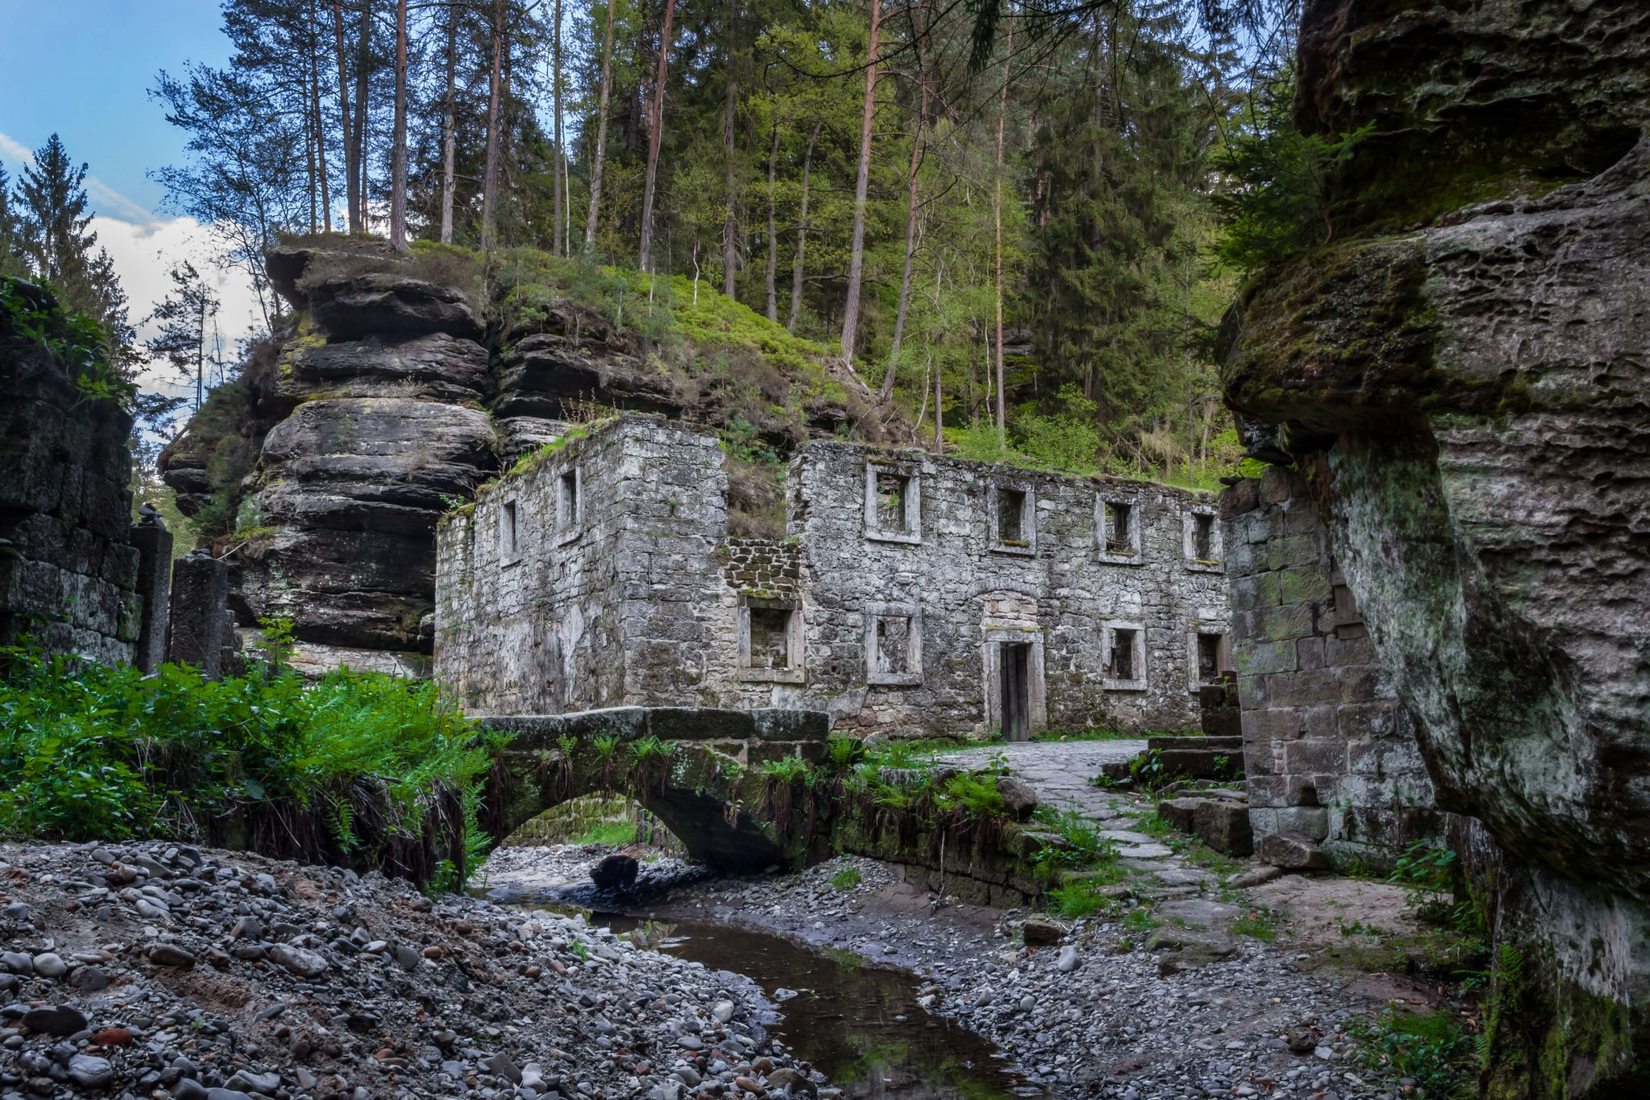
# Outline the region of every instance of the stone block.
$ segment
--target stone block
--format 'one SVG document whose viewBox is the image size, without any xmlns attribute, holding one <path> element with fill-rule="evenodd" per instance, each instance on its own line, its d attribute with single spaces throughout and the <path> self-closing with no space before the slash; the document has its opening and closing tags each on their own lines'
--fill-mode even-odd
<svg viewBox="0 0 1650 1100">
<path fill-rule="evenodd" d="M 1298 834 L 1270 832 L 1261 834 L 1256 854 L 1261 862 L 1286 870 L 1308 871 L 1332 869 L 1332 862 L 1329 857 L 1312 838 Z M 1263 832 L 1257 827 L 1257 833 Z"/>
<path fill-rule="evenodd" d="M 198 550 L 178 560 L 174 565 L 166 655 L 170 662 L 192 665 L 208 678 L 216 678 L 220 673 L 226 619 L 225 610 L 228 592 L 228 564 L 204 551 Z"/>
<path fill-rule="evenodd" d="M 1346 744 L 1340 740 L 1310 739 L 1283 743 L 1283 767 L 1286 772 L 1296 774 L 1320 773 L 1341 774 L 1345 772 L 1346 756 Z"/>
<path fill-rule="evenodd" d="M 1329 823 L 1329 811 L 1327 807 L 1317 806 L 1287 806 L 1277 809 L 1277 826 L 1280 832 L 1301 834 L 1314 840 L 1320 841 L 1328 835 Z"/>
<path fill-rule="evenodd" d="M 1247 805 L 1218 799 L 1199 799 L 1194 809 L 1192 825 L 1194 831 L 1205 844 L 1217 851 L 1232 856 L 1249 856 L 1253 850 L 1253 834 Z"/>
</svg>

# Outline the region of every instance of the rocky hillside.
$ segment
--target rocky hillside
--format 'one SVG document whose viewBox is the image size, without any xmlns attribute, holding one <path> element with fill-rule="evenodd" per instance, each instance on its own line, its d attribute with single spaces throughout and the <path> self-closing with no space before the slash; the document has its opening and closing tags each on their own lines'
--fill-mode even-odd
<svg viewBox="0 0 1650 1100">
<path fill-rule="evenodd" d="M 747 980 L 639 948 L 573 918 L 508 910 L 454 895 L 432 902 L 403 881 L 159 843 L 126 847 L 0 846 L 0 929 L 8 948 L 0 958 L 0 1082 L 9 1096 L 165 1095 L 184 1100 L 251 1100 L 255 1097 L 569 1096 L 679 1098 L 689 1082 L 703 1094 L 815 1091 L 815 1082 L 768 1040 L 756 1018 L 772 1010 Z"/>
<path fill-rule="evenodd" d="M 785 452 L 813 432 L 879 439 L 895 428 L 874 412 L 874 396 L 844 364 L 708 288 L 680 279 L 651 286 L 633 275 L 524 250 L 502 254 L 489 266 L 465 250 L 423 244 L 399 257 L 378 241 L 324 237 L 292 242 L 267 258 L 271 281 L 293 310 L 274 340 L 255 354 L 242 381 L 217 393 L 163 457 L 162 469 L 185 511 L 221 531 L 220 543 L 241 565 L 242 621 L 279 616 L 293 620 L 300 665 L 345 663 L 419 671 L 431 644 L 435 520 L 494 472 L 564 433 L 567 424 L 615 409 L 643 410 L 720 427 L 737 466 L 735 510 L 754 515 L 777 506 L 770 477 Z"/>
<path fill-rule="evenodd" d="M 1329 514 L 1334 550 L 1385 665 L 1414 717 L 1441 805 L 1462 815 L 1456 844 L 1477 880 L 1500 952 L 1487 1022 L 1489 1097 L 1628 1096 L 1650 1091 L 1650 830 L 1650 419 L 1650 371 L 1643 353 L 1650 303 L 1650 99 L 1650 7 L 1632 2 L 1390 6 L 1310 0 L 1301 26 L 1299 111 L 1303 129 L 1331 135 L 1374 124 L 1334 185 L 1335 241 L 1260 278 L 1236 310 L 1226 382 L 1233 407 L 1277 427 L 1283 446 L 1309 470 Z"/>
</svg>

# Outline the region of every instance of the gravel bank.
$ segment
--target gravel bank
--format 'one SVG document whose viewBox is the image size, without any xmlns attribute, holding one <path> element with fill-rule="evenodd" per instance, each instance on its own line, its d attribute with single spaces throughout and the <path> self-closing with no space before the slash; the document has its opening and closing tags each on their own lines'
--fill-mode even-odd
<svg viewBox="0 0 1650 1100">
<path fill-rule="evenodd" d="M 646 911 L 663 919 L 687 915 L 784 934 L 820 947 L 851 951 L 869 963 L 904 968 L 926 979 L 920 1001 L 929 1011 L 950 1016 L 1002 1047 L 1027 1077 L 1055 1096 L 1114 1097 L 1123 1100 L 1202 1100 L 1207 1097 L 1260 1096 L 1361 1100 L 1409 1095 L 1403 1084 L 1374 1076 L 1362 1067 L 1348 1025 L 1417 990 L 1386 979 L 1310 969 L 1308 952 L 1286 941 L 1269 943 L 1229 931 L 1241 908 L 1201 896 L 1166 897 L 1155 905 L 1155 929 L 1098 917 L 1048 926 L 1057 942 L 1023 943 L 1025 913 L 936 901 L 904 881 L 897 868 L 859 857 L 841 857 L 794 875 L 752 880 L 722 880 L 689 886 Z M 514 855 L 512 879 L 530 881 L 532 858 Z M 567 857 L 548 850 L 540 858 L 560 868 Z"/>
<path fill-rule="evenodd" d="M 0 1016 L 0 1097 L 65 1097 L 91 1094 L 208 1100 L 321 1097 L 634 1097 L 731 1096 L 815 1092 L 816 1083 L 759 1026 L 773 1009 L 745 979 L 636 947 L 577 919 L 515 911 L 461 896 L 430 901 L 405 882 L 162 843 L 131 845 L 0 845 Z"/>
</svg>

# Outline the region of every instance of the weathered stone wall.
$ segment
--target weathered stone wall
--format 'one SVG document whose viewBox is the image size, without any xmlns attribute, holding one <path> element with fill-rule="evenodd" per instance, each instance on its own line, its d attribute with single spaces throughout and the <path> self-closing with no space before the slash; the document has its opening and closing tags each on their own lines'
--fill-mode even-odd
<svg viewBox="0 0 1650 1100">
<path fill-rule="evenodd" d="M 723 572 L 714 555 L 725 531 L 725 481 L 715 440 L 665 428 L 653 420 L 630 417 L 587 438 L 574 439 L 531 469 L 499 483 L 472 505 L 449 515 L 440 528 L 437 566 L 435 660 L 437 678 L 457 689 L 470 709 L 495 714 L 545 714 L 631 704 L 714 705 L 716 694 L 704 681 L 716 664 L 714 650 L 731 646 L 732 629 L 718 624 Z"/>
<path fill-rule="evenodd" d="M 920 734 L 1000 731 L 1000 644 L 1028 644 L 1033 728 L 1172 729 L 1197 725 L 1196 633 L 1227 634 L 1227 589 L 1211 497 L 1144 483 L 1062 477 L 914 452 L 892 453 L 823 441 L 810 444 L 793 466 L 788 484 L 791 530 L 801 543 L 809 608 L 806 630 L 810 705 L 827 707 L 843 727 Z M 868 663 L 877 618 L 910 616 L 920 636 L 920 658 L 909 676 L 874 674 Z M 884 530 L 875 512 L 875 478 L 884 470 L 907 477 L 912 521 L 899 531 Z M 1129 504 L 1134 528 L 1126 552 L 1107 553 L 1099 533 L 1103 504 L 1109 499 Z M 1108 673 L 1109 648 L 1118 628 L 1136 631 L 1133 676 L 1123 680 Z M 1212 561 L 1202 564 L 1188 553 L 1193 516 L 1202 515 L 1215 527 Z M 1024 494 L 1017 537 L 1001 538 L 1003 493 Z"/>
<path fill-rule="evenodd" d="M 1198 631 L 1217 637 L 1227 632 L 1226 591 L 1213 501 L 1151 485 L 1036 475 L 985 465 L 815 441 L 791 465 L 790 536 L 782 541 L 727 537 L 727 478 L 716 439 L 670 423 L 631 416 L 562 448 L 531 470 L 505 480 L 442 525 L 438 561 L 436 676 L 459 689 L 472 711 L 528 715 L 624 704 L 825 709 L 845 728 L 903 736 L 990 731 L 1000 726 L 999 642 L 1025 645 L 1030 727 L 1172 728 L 1196 724 Z M 908 474 L 910 532 L 877 532 L 875 471 L 891 462 Z M 1134 524 L 1111 554 L 1098 543 L 1098 512 L 1107 499 L 1129 503 Z M 1134 630 L 1129 679 L 1106 677 L 1107 648 L 1119 628 Z M 1020 492 L 1020 528 L 1007 536 L 991 522 L 1000 492 Z M 1205 517 L 1206 562 L 1187 557 L 1199 519 Z M 566 526 L 571 491 L 584 511 L 576 529 Z"/>
<path fill-rule="evenodd" d="M 0 645 L 16 644 L 26 635 L 47 652 L 75 653 L 105 662 L 131 661 L 140 631 L 141 602 L 136 595 L 139 552 L 129 544 L 130 508 L 129 416 L 112 400 L 86 397 L 52 357 L 37 347 L 21 351 L 8 349 L 0 331 L 0 388 L 6 398 L 0 411 L 0 633 Z"/>
<path fill-rule="evenodd" d="M 1442 837 L 1442 823 L 1408 712 L 1398 700 L 1391 678 L 1382 668 L 1351 594 L 1336 568 L 1326 528 L 1301 473 L 1274 467 L 1263 478 L 1241 480 L 1222 494 L 1221 504 L 1231 588 L 1232 620 L 1251 823 L 1257 837 L 1286 833 L 1322 846 L 1336 861 L 1388 866 L 1413 839 Z M 1278 850 L 1299 853 L 1304 846 L 1292 845 Z"/>
</svg>

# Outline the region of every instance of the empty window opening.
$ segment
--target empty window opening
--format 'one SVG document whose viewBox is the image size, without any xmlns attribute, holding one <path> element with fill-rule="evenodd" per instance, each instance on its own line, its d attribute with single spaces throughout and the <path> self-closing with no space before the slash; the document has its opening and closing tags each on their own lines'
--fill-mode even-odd
<svg viewBox="0 0 1650 1100">
<path fill-rule="evenodd" d="M 910 489 L 910 476 L 890 471 L 878 471 L 875 476 L 876 518 L 878 529 L 889 532 L 908 533 L 910 529 L 907 519 L 907 500 Z"/>
<path fill-rule="evenodd" d="M 1218 681 L 1223 670 L 1221 666 L 1224 637 L 1221 633 L 1198 633 L 1197 640 L 1198 675 L 1201 683 L 1213 683 Z"/>
<path fill-rule="evenodd" d="M 515 558 L 519 552 L 518 512 L 516 500 L 511 500 L 502 503 L 500 515 L 500 548 L 502 556 L 506 559 Z"/>
<path fill-rule="evenodd" d="M 911 619 L 903 616 L 884 616 L 876 619 L 874 639 L 876 659 L 876 671 L 891 674 L 905 674 L 911 672 Z"/>
<path fill-rule="evenodd" d="M 575 468 L 561 474 L 558 479 L 557 495 L 558 527 L 564 530 L 578 526 L 580 518 L 580 486 L 578 472 Z"/>
<path fill-rule="evenodd" d="M 1196 560 L 1207 562 L 1215 560 L 1214 533 L 1214 517 L 1208 514 L 1198 513 L 1193 515 L 1193 555 Z"/>
<path fill-rule="evenodd" d="M 1106 676 L 1112 680 L 1131 681 L 1138 678 L 1135 649 L 1138 631 L 1130 629 L 1115 629 L 1113 633 L 1106 671 Z"/>
<path fill-rule="evenodd" d="M 1006 545 L 1023 546 L 1028 544 L 1026 519 L 1025 515 L 1027 499 L 1026 491 L 999 486 L 997 493 L 997 541 Z"/>
<path fill-rule="evenodd" d="M 1105 526 L 1105 547 L 1108 554 L 1127 555 L 1134 553 L 1133 525 L 1134 521 L 1134 509 L 1131 503 L 1117 501 L 1107 501 L 1104 506 Z"/>
<path fill-rule="evenodd" d="M 749 611 L 749 667 L 760 669 L 788 669 L 793 667 L 793 654 L 791 649 L 792 617 L 795 613 L 794 609 L 751 607 Z"/>
</svg>

